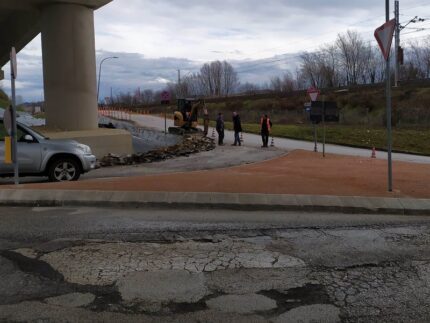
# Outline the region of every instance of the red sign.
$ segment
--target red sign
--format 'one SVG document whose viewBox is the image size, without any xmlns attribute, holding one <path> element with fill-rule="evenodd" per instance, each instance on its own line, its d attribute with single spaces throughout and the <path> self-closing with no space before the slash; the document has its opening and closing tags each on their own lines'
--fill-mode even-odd
<svg viewBox="0 0 430 323">
<path fill-rule="evenodd" d="M 163 91 L 161 94 L 161 100 L 164 101 L 170 101 L 171 97 L 170 92 L 166 91 Z"/>
<path fill-rule="evenodd" d="M 309 95 L 311 99 L 311 101 L 316 101 L 317 98 L 320 93 L 319 89 L 318 89 L 314 87 L 310 87 L 307 91 L 307 92 Z"/>
<path fill-rule="evenodd" d="M 171 97 L 170 92 L 166 91 L 162 91 L 164 92 L 161 92 L 161 104 L 169 104 L 170 102 Z"/>
<path fill-rule="evenodd" d="M 396 19 L 392 19 L 381 26 L 375 30 L 374 35 L 376 39 L 381 50 L 385 60 L 388 60 L 390 52 L 392 41 L 396 23 Z"/>
</svg>

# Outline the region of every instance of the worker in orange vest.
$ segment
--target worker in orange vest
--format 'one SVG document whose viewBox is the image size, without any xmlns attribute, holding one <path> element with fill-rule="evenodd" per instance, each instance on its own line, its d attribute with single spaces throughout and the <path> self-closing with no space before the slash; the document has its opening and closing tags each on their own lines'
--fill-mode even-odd
<svg viewBox="0 0 430 323">
<path fill-rule="evenodd" d="M 263 143 L 262 148 L 267 148 L 268 146 L 269 136 L 271 131 L 272 123 L 270 120 L 270 119 L 267 114 L 266 114 L 262 116 L 260 120 L 260 129 Z"/>
</svg>

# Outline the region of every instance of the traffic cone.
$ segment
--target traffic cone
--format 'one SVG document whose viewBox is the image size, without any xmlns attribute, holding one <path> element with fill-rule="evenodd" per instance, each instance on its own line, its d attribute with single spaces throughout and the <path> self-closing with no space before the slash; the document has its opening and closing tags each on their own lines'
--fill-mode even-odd
<svg viewBox="0 0 430 323">
<path fill-rule="evenodd" d="M 374 146 L 372 150 L 371 158 L 376 158 L 376 150 Z"/>
<path fill-rule="evenodd" d="M 274 143 L 274 138 L 272 135 L 270 147 L 274 147 L 275 146 Z"/>
<path fill-rule="evenodd" d="M 212 138 L 215 138 L 215 128 L 213 128 L 212 134 Z"/>
</svg>

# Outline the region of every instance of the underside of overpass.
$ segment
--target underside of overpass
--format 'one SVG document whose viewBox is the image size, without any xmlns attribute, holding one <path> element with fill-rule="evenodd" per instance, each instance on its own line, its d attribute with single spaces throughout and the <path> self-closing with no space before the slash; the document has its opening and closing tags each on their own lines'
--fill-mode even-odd
<svg viewBox="0 0 430 323">
<path fill-rule="evenodd" d="M 40 33 L 42 34 L 42 46 L 45 104 L 46 120 L 48 128 L 67 131 L 86 130 L 92 130 L 97 128 L 96 67 L 95 56 L 94 11 L 112 0 L 0 0 L 0 67 L 8 63 L 10 50 L 13 45 L 18 52 Z"/>
</svg>

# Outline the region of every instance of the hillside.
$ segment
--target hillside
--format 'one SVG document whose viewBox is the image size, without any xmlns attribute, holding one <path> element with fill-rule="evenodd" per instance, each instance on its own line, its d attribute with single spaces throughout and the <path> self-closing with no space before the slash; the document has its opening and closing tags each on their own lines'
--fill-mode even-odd
<svg viewBox="0 0 430 323">
<path fill-rule="evenodd" d="M 209 109 L 214 115 L 218 112 L 222 112 L 229 117 L 233 111 L 237 111 L 241 116 L 242 120 L 247 123 L 257 123 L 260 115 L 267 112 L 276 124 L 304 124 L 308 123 L 303 110 L 304 103 L 311 101 L 305 90 L 289 93 L 274 93 L 261 95 L 232 97 L 233 98 L 207 100 Z M 385 126 L 385 111 L 386 107 L 385 88 L 382 84 L 373 86 L 368 86 L 338 89 L 330 89 L 321 91 L 327 101 L 335 101 L 340 109 L 340 125 L 360 125 L 377 128 Z M 393 127 L 430 127 L 430 81 L 414 84 L 408 84 L 392 89 Z"/>
</svg>

